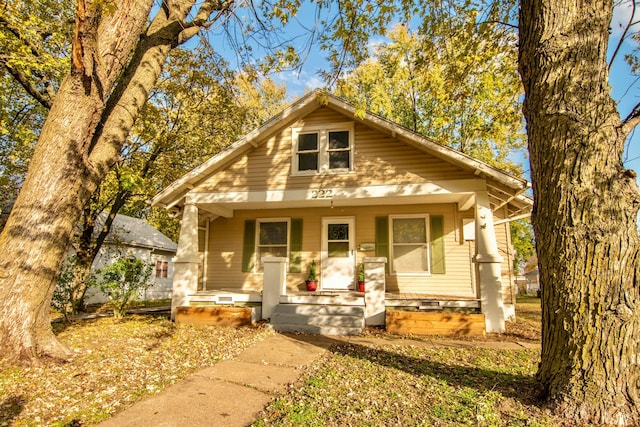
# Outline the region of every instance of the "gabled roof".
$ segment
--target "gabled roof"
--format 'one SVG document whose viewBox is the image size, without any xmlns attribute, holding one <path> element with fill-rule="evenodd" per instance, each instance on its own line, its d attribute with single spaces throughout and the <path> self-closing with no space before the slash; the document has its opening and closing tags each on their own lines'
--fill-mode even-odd
<svg viewBox="0 0 640 427">
<path fill-rule="evenodd" d="M 154 197 L 151 201 L 152 205 L 168 208 L 182 203 L 187 193 L 205 179 L 230 164 L 240 156 L 258 147 L 272 136 L 317 109 L 327 107 L 416 148 L 495 183 L 499 192 L 508 193 L 508 203 L 531 204 L 531 199 L 522 193 L 528 188 L 528 182 L 476 159 L 372 113 L 367 112 L 361 113 L 352 105 L 322 90 L 315 90 L 298 100 L 258 128 L 242 137 L 225 149 L 174 182 Z"/>
<path fill-rule="evenodd" d="M 155 228 L 143 220 L 119 214 L 117 214 L 114 220 L 109 233 L 105 241 L 111 243 L 166 251 L 171 252 L 176 252 L 177 248 L 177 244 Z M 98 216 L 96 227 L 96 234 L 100 230 L 106 218 L 106 213 Z"/>
</svg>

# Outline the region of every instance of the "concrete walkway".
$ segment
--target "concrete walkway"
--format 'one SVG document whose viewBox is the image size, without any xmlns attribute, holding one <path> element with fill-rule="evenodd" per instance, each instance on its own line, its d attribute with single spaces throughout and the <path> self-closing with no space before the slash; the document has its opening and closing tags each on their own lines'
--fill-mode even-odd
<svg viewBox="0 0 640 427">
<path fill-rule="evenodd" d="M 190 377 L 168 387 L 156 395 L 148 397 L 99 425 L 104 427 L 147 426 L 187 426 L 191 427 L 206 426 L 247 426 L 255 420 L 256 416 L 275 395 L 285 391 L 288 385 L 296 381 L 302 372 L 301 368 L 316 361 L 336 340 L 322 336 L 290 335 L 277 334 L 268 337 L 247 349 L 233 360 L 222 361 L 211 367 L 199 371 Z"/>
<path fill-rule="evenodd" d="M 424 339 L 417 340 L 391 337 L 328 337 L 298 334 L 274 334 L 251 346 L 234 359 L 220 362 L 210 368 L 206 368 L 152 396 L 148 397 L 99 425 L 103 427 L 175 426 L 204 427 L 214 426 L 218 427 L 247 426 L 255 420 L 257 415 L 277 394 L 285 392 L 288 385 L 297 381 L 302 373 L 302 368 L 316 361 L 333 343 L 346 342 L 358 345 L 411 345 L 421 347 L 448 346 L 461 347 L 477 347 L 514 350 L 530 348 L 540 348 L 539 344 L 508 342 L 436 340 Z"/>
</svg>

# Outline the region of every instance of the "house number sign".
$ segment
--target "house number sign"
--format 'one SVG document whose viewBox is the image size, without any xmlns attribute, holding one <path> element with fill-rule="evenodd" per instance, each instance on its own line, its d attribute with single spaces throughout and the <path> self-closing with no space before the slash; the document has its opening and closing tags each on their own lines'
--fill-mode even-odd
<svg viewBox="0 0 640 427">
<path fill-rule="evenodd" d="M 311 199 L 328 199 L 333 198 L 333 190 L 331 189 L 322 189 L 320 190 L 311 190 Z"/>
</svg>

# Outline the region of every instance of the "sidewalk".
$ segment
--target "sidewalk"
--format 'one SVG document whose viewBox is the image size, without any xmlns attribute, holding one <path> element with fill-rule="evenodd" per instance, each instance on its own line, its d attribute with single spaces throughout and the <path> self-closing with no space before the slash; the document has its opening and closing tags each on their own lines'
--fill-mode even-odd
<svg viewBox="0 0 640 427">
<path fill-rule="evenodd" d="M 278 393 L 284 392 L 287 386 L 297 380 L 301 373 L 301 368 L 316 361 L 335 340 L 327 337 L 317 336 L 276 334 L 268 337 L 247 349 L 233 360 L 222 361 L 211 367 L 199 371 L 190 377 L 168 387 L 158 394 L 147 398 L 100 424 L 101 427 L 178 426 L 218 426 L 222 427 L 247 426 L 253 422 L 257 413 Z"/>
<path fill-rule="evenodd" d="M 358 345 L 409 345 L 421 347 L 447 346 L 458 347 L 478 347 L 498 349 L 520 350 L 528 348 L 539 348 L 539 344 L 499 341 L 467 341 L 394 338 L 364 337 L 329 337 L 299 334 L 274 334 L 248 348 L 235 359 L 220 362 L 212 367 L 203 369 L 154 395 L 136 403 L 131 407 L 100 424 L 101 427 L 137 427 L 141 426 L 168 427 L 184 426 L 195 427 L 206 426 L 227 427 L 251 425 L 257 415 L 274 396 L 285 391 L 288 385 L 297 381 L 302 372 L 301 368 L 315 362 L 333 343 L 346 342 Z"/>
</svg>

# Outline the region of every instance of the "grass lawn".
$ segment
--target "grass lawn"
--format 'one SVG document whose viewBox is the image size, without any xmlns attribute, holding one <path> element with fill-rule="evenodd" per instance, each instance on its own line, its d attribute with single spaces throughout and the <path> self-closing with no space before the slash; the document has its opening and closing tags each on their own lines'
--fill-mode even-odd
<svg viewBox="0 0 640 427">
<path fill-rule="evenodd" d="M 306 368 L 299 383 L 292 386 L 287 394 L 277 397 L 260 415 L 254 425 L 352 425 L 356 426 L 419 425 L 455 426 L 460 425 L 490 426 L 503 425 L 559 425 L 557 421 L 545 414 L 535 406 L 534 376 L 539 357 L 539 350 L 498 350 L 468 346 L 472 341 L 539 341 L 540 321 L 539 298 L 525 298 L 518 301 L 518 321 L 508 323 L 507 334 L 467 340 L 464 347 L 428 346 L 433 337 L 425 338 L 420 346 L 388 344 L 362 345 L 343 343 L 335 345 L 319 363 Z M 134 315 L 124 319 L 103 318 L 53 325 L 60 340 L 77 352 L 75 358 L 66 364 L 47 360 L 39 367 L 19 368 L 0 365 L 0 426 L 77 426 L 95 425 L 143 397 L 154 393 L 201 368 L 235 356 L 246 347 L 274 332 L 257 328 L 193 327 L 173 324 L 166 317 Z M 368 332 L 375 337 L 386 337 L 385 331 Z"/>
<path fill-rule="evenodd" d="M 263 329 L 251 328 L 195 327 L 173 324 L 166 316 L 134 315 L 120 320 L 111 318 L 77 321 L 70 324 L 53 323 L 60 340 L 76 352 L 75 358 L 66 364 L 45 360 L 42 366 L 26 368 L 7 367 L 0 364 L 0 426 L 79 426 L 94 425 L 130 405 L 141 397 L 159 392 L 162 388 L 187 376 L 196 370 L 236 356 L 247 346 L 273 332 Z"/>
<path fill-rule="evenodd" d="M 525 426 L 556 426 L 562 423 L 536 407 L 535 374 L 540 355 L 538 349 L 516 350 L 500 350 L 477 347 L 445 347 L 425 345 L 360 345 L 345 343 L 334 346 L 327 356 L 316 365 L 309 367 L 298 385 L 290 389 L 289 393 L 274 400 L 260 415 L 254 426 L 282 425 L 329 426 L 343 425 L 362 426 Z M 498 340 L 535 342 L 540 339 L 540 299 L 524 297 L 519 299 L 516 313 L 519 320 L 508 323 L 506 335 L 491 335 L 470 341 L 491 341 Z M 433 337 L 422 339 L 428 343 Z"/>
</svg>

